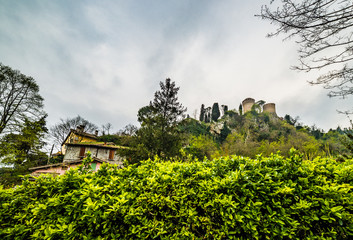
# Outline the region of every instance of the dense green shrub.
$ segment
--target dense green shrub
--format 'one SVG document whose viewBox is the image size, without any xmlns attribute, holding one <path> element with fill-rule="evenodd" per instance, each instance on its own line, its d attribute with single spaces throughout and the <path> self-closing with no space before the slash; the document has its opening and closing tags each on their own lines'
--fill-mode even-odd
<svg viewBox="0 0 353 240">
<path fill-rule="evenodd" d="M 340 163 L 328 158 L 317 158 L 312 161 L 303 161 L 301 156 L 293 153 L 288 159 L 276 154 L 266 158 L 259 156 L 255 159 L 234 156 L 201 162 L 162 162 L 158 160 L 142 162 L 138 167 L 131 165 L 121 170 L 105 164 L 95 174 L 71 170 L 61 177 L 41 177 L 33 182 L 26 180 L 17 188 L 0 190 L 0 239 L 179 239 L 352 239 L 353 231 L 353 197 L 352 193 L 353 175 L 353 160 Z"/>
</svg>

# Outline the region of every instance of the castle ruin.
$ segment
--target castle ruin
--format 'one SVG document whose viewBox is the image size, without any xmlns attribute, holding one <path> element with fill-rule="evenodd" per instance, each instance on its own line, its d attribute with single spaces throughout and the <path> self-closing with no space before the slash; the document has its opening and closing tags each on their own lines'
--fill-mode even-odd
<svg viewBox="0 0 353 240">
<path fill-rule="evenodd" d="M 255 103 L 255 99 L 251 98 L 246 98 L 246 99 L 242 101 L 243 113 L 245 113 L 251 111 L 252 108 Z"/>
<path fill-rule="evenodd" d="M 242 101 L 243 114 L 252 110 L 252 106 L 253 107 L 255 103 L 255 99 L 251 98 L 247 98 Z M 271 113 L 276 115 L 276 112 L 275 103 L 267 103 L 263 105 L 263 112 Z"/>
<path fill-rule="evenodd" d="M 263 112 L 273 113 L 276 114 L 275 103 L 267 103 L 263 105 Z"/>
</svg>

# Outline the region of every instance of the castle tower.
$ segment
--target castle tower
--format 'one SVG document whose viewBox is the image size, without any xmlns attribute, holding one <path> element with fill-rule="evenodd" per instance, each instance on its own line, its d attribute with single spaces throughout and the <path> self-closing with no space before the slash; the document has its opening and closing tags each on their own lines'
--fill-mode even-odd
<svg viewBox="0 0 353 240">
<path fill-rule="evenodd" d="M 246 99 L 242 101 L 243 110 L 243 114 L 249 111 L 251 111 L 253 105 L 255 104 L 255 100 L 252 98 L 246 98 Z"/>
<path fill-rule="evenodd" d="M 263 105 L 263 112 L 273 113 L 276 114 L 275 103 L 267 103 Z"/>
</svg>

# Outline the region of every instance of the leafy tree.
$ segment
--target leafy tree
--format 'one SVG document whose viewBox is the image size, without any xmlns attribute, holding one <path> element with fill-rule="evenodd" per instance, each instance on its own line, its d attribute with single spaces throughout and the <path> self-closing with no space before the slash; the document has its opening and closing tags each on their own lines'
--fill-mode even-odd
<svg viewBox="0 0 353 240">
<path fill-rule="evenodd" d="M 192 136 L 189 141 L 189 145 L 186 149 L 186 152 L 199 160 L 204 160 L 205 157 L 210 160 L 214 157 L 218 157 L 220 154 L 219 155 L 219 150 L 216 143 L 214 142 L 210 136 L 200 135 L 198 136 Z"/>
<path fill-rule="evenodd" d="M 89 133 L 93 133 L 98 130 L 98 127 L 94 124 L 85 119 L 78 115 L 77 117 L 72 118 L 60 119 L 60 122 L 51 127 L 50 128 L 50 134 L 53 139 L 54 139 L 54 143 L 58 146 L 62 146 L 61 145 L 69 133 L 71 129 L 75 129 L 80 125 L 84 126 L 83 131 Z"/>
<path fill-rule="evenodd" d="M 231 131 L 226 124 L 227 123 L 224 123 L 219 135 L 217 139 L 219 143 L 223 143 L 226 139 L 227 137 L 231 132 Z"/>
<path fill-rule="evenodd" d="M 262 112 L 263 106 L 265 103 L 265 101 L 264 100 L 260 100 L 258 101 L 254 104 L 253 105 L 251 110 L 253 114 L 260 113 Z"/>
<path fill-rule="evenodd" d="M 205 135 L 211 135 L 209 131 L 210 127 L 205 124 L 205 123 L 198 121 L 194 119 L 184 119 L 178 126 L 180 132 L 194 136 Z"/>
<path fill-rule="evenodd" d="M 201 107 L 200 111 L 200 115 L 199 120 L 203 122 L 204 120 L 205 122 L 205 111 L 204 104 L 202 104 Z"/>
<path fill-rule="evenodd" d="M 0 63 L 0 134 L 19 131 L 18 130 L 26 120 L 32 121 L 36 121 L 44 116 L 45 114 L 43 110 L 43 99 L 39 93 L 39 87 L 33 78 L 26 76 L 18 71 L 11 68 Z"/>
<path fill-rule="evenodd" d="M 352 63 L 353 57 L 353 37 L 352 33 L 353 29 L 353 20 L 352 1 L 346 0 L 311 0 L 305 1 L 281 0 L 279 1 L 271 1 L 270 5 L 274 3 L 275 7 L 273 10 L 269 5 L 262 6 L 260 17 L 278 26 L 275 32 L 268 34 L 269 37 L 277 36 L 281 33 L 285 34 L 287 39 L 295 37 L 296 41 L 299 45 L 299 66 L 295 66 L 294 69 L 307 72 L 313 70 L 327 70 L 327 72 L 318 77 L 316 80 L 311 82 L 311 84 L 322 84 L 326 89 L 330 89 L 329 96 L 334 97 L 339 96 L 344 97 L 353 93 L 352 81 L 353 77 L 353 67 Z"/>
<path fill-rule="evenodd" d="M 48 131 L 46 127 L 46 122 L 45 120 L 46 116 L 45 116 L 39 120 L 34 122 L 27 120 L 25 120 L 22 128 L 19 133 L 12 133 L 8 134 L 1 139 L 0 148 L 0 154 L 3 163 L 8 163 L 16 165 L 22 165 L 27 162 L 32 162 L 36 159 L 36 155 L 40 153 L 42 148 L 45 144 L 44 139 L 45 135 Z"/>
<path fill-rule="evenodd" d="M 177 155 L 181 146 L 181 136 L 178 131 L 177 126 L 179 122 L 183 119 L 183 115 L 186 110 L 178 101 L 177 94 L 180 88 L 175 86 L 175 82 L 172 82 L 168 77 L 164 83 L 160 81 L 160 86 L 161 90 L 155 93 L 153 102 L 151 101 L 149 105 L 140 109 L 138 113 L 138 120 L 141 124 L 141 128 L 136 132 L 140 143 L 139 148 L 149 156 L 157 155 L 163 157 L 171 157 Z"/>
<path fill-rule="evenodd" d="M 46 125 L 45 116 L 37 121 L 24 120 L 22 127 L 18 133 L 11 133 L 4 136 L 0 142 L 0 156 L 1 162 L 12 167 L 9 168 L 1 168 L 0 183 L 9 186 L 19 183 L 21 180 L 18 175 L 23 175 L 29 173 L 28 168 L 31 167 L 46 164 L 48 160 L 48 156 L 41 150 L 45 144 L 44 139 L 45 135 L 48 131 L 45 125 Z"/>
<path fill-rule="evenodd" d="M 294 118 L 287 114 L 286 114 L 284 118 L 284 119 L 287 123 L 291 125 L 296 126 L 296 125 L 298 122 L 299 118 L 298 116 Z"/>
<path fill-rule="evenodd" d="M 212 116 L 212 121 L 217 121 L 220 116 L 220 112 L 218 103 L 214 103 L 212 107 L 212 113 L 211 118 Z"/>
</svg>

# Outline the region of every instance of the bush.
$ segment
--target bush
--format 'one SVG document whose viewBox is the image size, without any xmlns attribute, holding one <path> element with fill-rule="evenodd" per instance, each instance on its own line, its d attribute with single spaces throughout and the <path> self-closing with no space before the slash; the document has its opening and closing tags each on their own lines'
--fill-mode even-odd
<svg viewBox="0 0 353 240">
<path fill-rule="evenodd" d="M 175 239 L 347 239 L 353 236 L 353 198 L 352 194 L 353 172 L 353 160 L 340 163 L 328 158 L 317 158 L 312 161 L 304 161 L 299 154 L 293 152 L 288 159 L 277 154 L 266 158 L 259 156 L 255 159 L 251 159 L 237 156 L 216 159 L 212 161 L 196 162 L 162 162 L 157 159 L 143 162 L 139 167 L 131 165 L 123 169 L 118 169 L 114 166 L 104 165 L 95 173 L 83 172 L 71 170 L 61 177 L 39 177 L 33 182 L 26 180 L 17 188 L 0 190 L 0 239 Z"/>
</svg>

